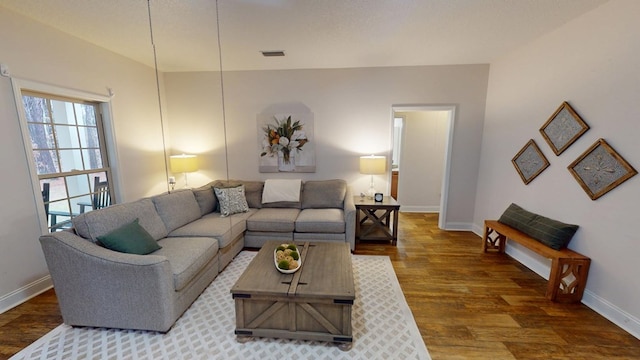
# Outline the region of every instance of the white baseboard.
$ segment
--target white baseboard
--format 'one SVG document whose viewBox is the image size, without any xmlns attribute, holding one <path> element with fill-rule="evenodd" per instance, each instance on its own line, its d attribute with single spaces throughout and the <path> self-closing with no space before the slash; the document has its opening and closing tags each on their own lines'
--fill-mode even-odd
<svg viewBox="0 0 640 360">
<path fill-rule="evenodd" d="M 640 339 L 640 323 L 639 319 L 634 317 L 603 298 L 588 290 L 585 290 L 582 301 L 583 305 L 584 304 L 612 322 L 638 339 Z"/>
<path fill-rule="evenodd" d="M 444 230 L 451 231 L 472 231 L 473 224 L 464 222 L 446 222 Z"/>
<path fill-rule="evenodd" d="M 479 226 L 474 223 L 471 228 L 473 230 L 470 230 L 481 238 L 483 237 L 484 233 L 484 227 Z"/>
<path fill-rule="evenodd" d="M 48 275 L 16 290 L 4 296 L 0 297 L 0 314 L 5 312 L 48 290 L 53 287 L 52 281 L 50 275 Z"/>
</svg>

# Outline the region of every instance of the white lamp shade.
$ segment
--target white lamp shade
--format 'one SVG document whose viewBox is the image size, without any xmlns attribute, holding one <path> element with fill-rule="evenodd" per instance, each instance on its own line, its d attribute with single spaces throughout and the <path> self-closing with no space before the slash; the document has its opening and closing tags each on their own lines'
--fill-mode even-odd
<svg viewBox="0 0 640 360">
<path fill-rule="evenodd" d="M 386 171 L 386 156 L 377 156 L 372 155 L 368 156 L 360 156 L 360 173 L 365 174 L 384 174 Z"/>
<path fill-rule="evenodd" d="M 174 155 L 170 157 L 170 165 L 172 173 L 181 173 L 194 172 L 198 170 L 198 164 L 196 155 L 187 155 L 183 154 L 181 155 Z"/>
</svg>

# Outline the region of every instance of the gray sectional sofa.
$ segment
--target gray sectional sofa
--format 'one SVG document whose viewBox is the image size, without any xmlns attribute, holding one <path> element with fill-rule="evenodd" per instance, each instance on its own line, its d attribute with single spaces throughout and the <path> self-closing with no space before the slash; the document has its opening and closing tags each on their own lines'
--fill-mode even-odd
<svg viewBox="0 0 640 360">
<path fill-rule="evenodd" d="M 267 240 L 290 241 L 294 240 L 335 241 L 348 242 L 353 250 L 355 246 L 355 207 L 350 190 L 344 180 L 306 181 L 301 186 L 300 201 L 262 204 L 261 200 L 264 183 L 260 181 L 214 181 L 200 188 L 181 190 L 85 213 L 73 219 L 73 228 L 40 236 L 40 240 L 59 302 L 64 322 L 68 325 L 147 330 L 166 332 L 199 295 L 244 247 L 258 248 Z M 132 254 L 110 250 L 102 245 L 98 239 L 136 220 L 162 248 L 145 255 Z M 234 187 L 244 185 L 248 211 L 222 217 L 213 187 L 224 188 Z"/>
</svg>

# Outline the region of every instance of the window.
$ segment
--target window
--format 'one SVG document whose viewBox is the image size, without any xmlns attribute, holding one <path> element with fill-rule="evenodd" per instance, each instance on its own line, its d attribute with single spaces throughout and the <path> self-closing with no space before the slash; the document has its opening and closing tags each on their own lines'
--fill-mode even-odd
<svg viewBox="0 0 640 360">
<path fill-rule="evenodd" d="M 111 204 L 111 176 L 105 143 L 99 103 L 22 90 L 22 99 L 33 158 L 42 193 L 47 224 L 50 231 L 57 231 L 69 227 L 72 218 L 82 213 L 106 206 Z"/>
</svg>

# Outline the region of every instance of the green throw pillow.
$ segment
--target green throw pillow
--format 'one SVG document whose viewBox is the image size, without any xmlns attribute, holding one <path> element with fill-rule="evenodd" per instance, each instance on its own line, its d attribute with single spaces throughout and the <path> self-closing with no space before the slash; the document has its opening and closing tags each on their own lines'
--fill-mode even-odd
<svg viewBox="0 0 640 360">
<path fill-rule="evenodd" d="M 139 219 L 137 219 L 132 222 L 112 231 L 105 235 L 96 237 L 106 248 L 119 252 L 143 255 L 148 254 L 161 248 L 161 247 L 157 242 L 139 223 Z"/>
<path fill-rule="evenodd" d="M 578 228 L 578 225 L 567 224 L 542 216 L 530 212 L 512 203 L 504 212 L 498 221 L 519 230 L 546 245 L 554 249 L 559 250 L 567 246 Z"/>
</svg>

